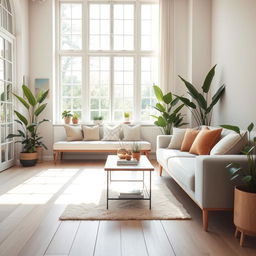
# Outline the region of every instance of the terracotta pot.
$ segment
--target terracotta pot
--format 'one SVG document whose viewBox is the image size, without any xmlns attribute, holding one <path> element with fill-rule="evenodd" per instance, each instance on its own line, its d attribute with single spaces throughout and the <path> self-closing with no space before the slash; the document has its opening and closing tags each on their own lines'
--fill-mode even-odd
<svg viewBox="0 0 256 256">
<path fill-rule="evenodd" d="M 36 152 L 31 153 L 27 153 L 21 152 L 20 155 L 20 162 L 24 167 L 28 167 L 33 166 L 37 163 L 38 157 L 38 153 Z"/>
<path fill-rule="evenodd" d="M 69 124 L 71 120 L 71 117 L 65 117 L 64 120 L 65 124 Z"/>
<path fill-rule="evenodd" d="M 133 152 L 132 155 L 132 157 L 138 161 L 140 160 L 141 153 L 139 152 Z"/>
<path fill-rule="evenodd" d="M 247 192 L 246 190 L 247 186 L 237 186 L 236 188 L 235 186 L 234 207 L 234 223 L 238 230 L 245 233 L 246 234 L 251 234 L 256 235 L 256 223 L 255 219 L 256 213 L 256 193 Z"/>
<path fill-rule="evenodd" d="M 78 124 L 78 119 L 76 118 L 77 119 L 72 118 L 72 123 L 74 124 Z"/>
</svg>

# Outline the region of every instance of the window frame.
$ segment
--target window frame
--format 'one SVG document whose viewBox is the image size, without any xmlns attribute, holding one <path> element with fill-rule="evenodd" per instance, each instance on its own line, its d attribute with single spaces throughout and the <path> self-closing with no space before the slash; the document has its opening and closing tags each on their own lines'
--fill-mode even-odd
<svg viewBox="0 0 256 256">
<path fill-rule="evenodd" d="M 79 0 L 56 0 L 56 48 L 55 46 L 56 55 L 55 62 L 56 62 L 54 94 L 54 99 L 53 108 L 56 114 L 53 115 L 53 120 L 54 124 L 58 124 L 62 123 L 61 116 L 61 102 L 62 98 L 61 77 L 61 56 L 68 56 L 72 57 L 77 56 L 81 56 L 82 60 L 82 97 L 83 101 L 82 108 L 82 116 L 81 123 L 86 123 L 91 124 L 93 120 L 90 120 L 90 101 L 89 66 L 90 56 L 110 56 L 110 116 L 110 123 L 120 123 L 120 121 L 114 121 L 113 100 L 114 82 L 113 84 L 114 76 L 114 65 L 113 60 L 115 56 L 120 57 L 130 56 L 134 58 L 134 93 L 133 108 L 134 110 L 132 122 L 152 125 L 153 121 L 150 120 L 146 121 L 140 121 L 141 109 L 141 88 L 140 84 L 141 78 L 141 57 L 151 57 L 158 58 L 157 52 L 150 50 L 141 50 L 141 4 L 158 4 L 158 0 Z M 76 4 L 77 3 L 82 5 L 82 50 L 61 50 L 61 19 L 60 12 L 62 3 Z M 90 23 L 89 16 L 89 4 L 103 4 L 105 3 L 110 4 L 110 50 L 89 50 L 89 35 L 90 37 L 89 28 Z M 113 4 L 134 4 L 134 50 L 113 50 L 114 43 L 113 40 L 114 36 L 113 25 Z"/>
</svg>

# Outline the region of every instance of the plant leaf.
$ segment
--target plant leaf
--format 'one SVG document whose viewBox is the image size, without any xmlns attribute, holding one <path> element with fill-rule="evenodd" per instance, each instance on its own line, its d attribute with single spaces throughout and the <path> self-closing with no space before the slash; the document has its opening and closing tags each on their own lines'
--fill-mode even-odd
<svg viewBox="0 0 256 256">
<path fill-rule="evenodd" d="M 238 126 L 228 125 L 221 125 L 219 126 L 225 129 L 231 130 L 239 134 L 240 134 L 240 128 Z"/>
<path fill-rule="evenodd" d="M 40 105 L 35 111 L 35 113 L 34 111 L 35 116 L 39 116 L 40 113 L 44 110 L 47 105 L 47 103 Z"/>
<path fill-rule="evenodd" d="M 247 183 L 251 181 L 252 180 L 252 176 L 251 175 L 247 175 L 243 177 L 242 180 L 243 181 Z"/>
<path fill-rule="evenodd" d="M 34 106 L 37 104 L 37 100 L 36 99 L 29 88 L 25 85 L 22 86 L 23 92 L 24 94 L 31 105 Z"/>
<path fill-rule="evenodd" d="M 158 101 L 162 102 L 163 100 L 163 93 L 161 89 L 161 88 L 156 85 L 153 85 L 154 92 L 156 97 Z"/>
<path fill-rule="evenodd" d="M 166 110 L 166 109 L 162 104 L 158 103 L 157 102 L 156 107 L 160 112 L 165 112 Z"/>
<path fill-rule="evenodd" d="M 167 123 L 163 117 L 159 116 L 157 121 L 155 121 L 155 123 L 157 126 L 164 127 L 168 124 Z"/>
<path fill-rule="evenodd" d="M 18 111 L 14 111 L 17 116 L 23 124 L 25 124 L 26 127 L 28 123 L 28 122 L 26 118 L 20 113 Z"/>
<path fill-rule="evenodd" d="M 213 97 L 212 96 L 212 101 L 209 107 L 207 108 L 206 113 L 206 114 L 210 112 L 214 106 L 219 100 L 223 94 L 225 90 L 225 85 L 222 85 L 217 91 Z"/>
<path fill-rule="evenodd" d="M 13 94 L 27 109 L 29 109 L 29 105 L 26 100 L 19 96 L 14 93 Z"/>
<path fill-rule="evenodd" d="M 5 138 L 7 139 L 11 139 L 15 137 L 21 137 L 21 135 L 19 134 L 10 134 Z"/>
<path fill-rule="evenodd" d="M 179 77 L 184 83 L 188 90 L 190 94 L 194 99 L 198 98 L 199 93 L 195 87 L 189 82 L 185 80 L 185 79 L 180 76 Z"/>
<path fill-rule="evenodd" d="M 163 99 L 164 103 L 169 104 L 172 102 L 172 93 L 171 92 L 167 93 L 167 94 L 163 96 Z"/>
<path fill-rule="evenodd" d="M 180 99 L 176 97 L 171 103 L 171 105 L 172 107 L 176 105 L 179 101 Z"/>
<path fill-rule="evenodd" d="M 177 96 L 175 97 L 179 98 L 179 100 L 183 102 L 187 107 L 192 107 L 190 108 L 196 109 L 196 105 L 188 99 L 184 97 Z"/>
<path fill-rule="evenodd" d="M 177 115 L 178 111 L 179 113 L 180 111 L 184 106 L 186 104 L 182 104 L 174 110 L 174 114 L 175 112 Z"/>
<path fill-rule="evenodd" d="M 208 93 L 212 82 L 212 80 L 215 74 L 215 68 L 217 65 L 217 64 L 213 66 L 213 67 L 208 73 L 204 81 L 204 85 L 203 83 L 202 89 L 204 93 Z"/>
<path fill-rule="evenodd" d="M 44 92 L 42 90 L 40 94 L 40 90 L 37 96 L 37 102 L 40 103 L 41 103 L 45 100 L 49 93 L 49 90 L 48 90 Z"/>
<path fill-rule="evenodd" d="M 248 127 L 247 129 L 249 133 L 250 132 L 253 130 L 254 126 L 254 124 L 252 122 Z"/>
</svg>

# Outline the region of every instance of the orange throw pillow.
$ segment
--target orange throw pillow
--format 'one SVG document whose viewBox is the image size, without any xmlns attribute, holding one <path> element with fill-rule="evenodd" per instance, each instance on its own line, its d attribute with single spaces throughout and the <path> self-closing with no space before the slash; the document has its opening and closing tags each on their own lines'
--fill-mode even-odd
<svg viewBox="0 0 256 256">
<path fill-rule="evenodd" d="M 216 129 L 212 130 L 204 129 L 200 131 L 193 143 L 190 149 L 189 153 L 201 155 L 209 155 L 209 154 L 211 150 L 218 141 L 220 140 L 222 129 Z"/>
<path fill-rule="evenodd" d="M 181 147 L 181 151 L 189 151 L 200 130 L 191 129 L 187 129 L 183 140 L 182 143 Z"/>
</svg>

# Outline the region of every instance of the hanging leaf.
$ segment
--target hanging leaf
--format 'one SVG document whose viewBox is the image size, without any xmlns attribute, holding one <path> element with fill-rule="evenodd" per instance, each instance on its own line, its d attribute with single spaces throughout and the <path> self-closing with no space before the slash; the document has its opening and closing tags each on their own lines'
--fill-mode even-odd
<svg viewBox="0 0 256 256">
<path fill-rule="evenodd" d="M 212 98 L 212 101 L 209 107 L 207 108 L 206 113 L 206 114 L 211 112 L 211 111 L 214 106 L 219 100 L 222 96 L 225 90 L 225 85 L 222 85 L 215 94 Z"/>
<path fill-rule="evenodd" d="M 45 104 L 41 105 L 36 109 L 34 113 L 36 115 L 34 116 L 39 116 L 40 114 L 45 108 L 47 104 L 46 102 Z"/>
<path fill-rule="evenodd" d="M 192 107 L 190 108 L 196 109 L 196 105 L 188 99 L 184 97 L 177 96 L 175 97 L 179 98 L 179 100 L 183 102 L 187 107 Z"/>
<path fill-rule="evenodd" d="M 157 85 L 153 85 L 154 92 L 156 97 L 158 101 L 162 102 L 163 100 L 163 93 L 161 89 Z"/>
<path fill-rule="evenodd" d="M 27 109 L 29 109 L 29 105 L 26 100 L 19 96 L 14 93 L 13 94 Z"/>
<path fill-rule="evenodd" d="M 172 93 L 171 92 L 167 93 L 167 94 L 163 96 L 163 99 L 164 103 L 169 104 L 172 102 Z"/>
<path fill-rule="evenodd" d="M 46 92 L 41 91 L 41 93 L 38 93 L 37 98 L 37 102 L 40 103 L 41 103 L 45 100 L 49 93 L 49 90 L 45 91 Z"/>
<path fill-rule="evenodd" d="M 23 92 L 24 94 L 31 105 L 34 106 L 37 104 L 37 100 L 36 99 L 29 88 L 25 85 L 22 86 Z"/>
<path fill-rule="evenodd" d="M 22 114 L 17 111 L 14 111 L 17 116 L 24 125 L 27 126 L 28 122 L 28 121 Z"/>
<path fill-rule="evenodd" d="M 190 83 L 180 76 L 179 77 L 184 83 L 188 90 L 190 94 L 194 99 L 198 98 L 199 93 L 195 87 Z"/>
<path fill-rule="evenodd" d="M 254 124 L 252 122 L 248 127 L 247 129 L 249 133 L 250 132 L 253 130 L 254 126 Z"/>
<path fill-rule="evenodd" d="M 202 89 L 204 93 L 208 93 L 212 82 L 213 78 L 215 74 L 215 68 L 217 65 L 217 64 L 213 66 L 213 67 L 208 73 L 205 79 L 204 83 L 202 87 Z"/>
<path fill-rule="evenodd" d="M 240 134 L 240 128 L 238 126 L 228 125 L 220 125 L 221 128 L 222 126 L 222 128 L 230 130 L 235 132 L 239 134 Z"/>
</svg>

